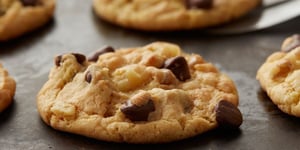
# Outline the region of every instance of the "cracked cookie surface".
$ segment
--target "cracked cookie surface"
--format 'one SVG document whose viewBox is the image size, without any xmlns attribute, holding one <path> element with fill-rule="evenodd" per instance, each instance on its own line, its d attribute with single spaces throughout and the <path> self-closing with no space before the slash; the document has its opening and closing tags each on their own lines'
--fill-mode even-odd
<svg viewBox="0 0 300 150">
<path fill-rule="evenodd" d="M 282 44 L 281 51 L 276 52 L 270 55 L 258 70 L 256 79 L 258 79 L 262 87 L 266 92 L 272 101 L 277 105 L 279 109 L 288 114 L 295 116 L 300 117 L 300 103 L 299 99 L 300 95 L 300 78 L 299 80 L 300 72 L 300 35 L 294 35 L 287 38 Z"/>
<path fill-rule="evenodd" d="M 23 35 L 40 27 L 48 22 L 52 17 L 54 12 L 55 4 L 55 0 L 0 0 L 0 41 L 6 41 Z"/>
<path fill-rule="evenodd" d="M 0 64 L 0 112 L 1 112 L 6 108 L 12 103 L 16 88 L 16 83 L 14 79 L 10 76 L 6 69 L 3 68 L 2 64 Z"/>
<path fill-rule="evenodd" d="M 93 0 L 93 6 L 96 13 L 99 17 L 110 22 L 124 27 L 142 30 L 153 31 L 184 30 L 214 26 L 234 20 L 246 14 L 259 5 L 261 0 Z"/>
<path fill-rule="evenodd" d="M 37 96 L 37 106 L 40 114 L 45 123 L 56 129 L 107 141 L 137 143 L 156 143 L 169 142 L 191 137 L 221 126 L 237 128 L 242 122 L 242 116 L 237 107 L 238 103 L 238 96 L 236 88 L 232 80 L 226 75 L 221 73 L 210 63 L 206 62 L 199 54 L 186 54 L 175 44 L 160 42 L 156 42 L 142 47 L 130 48 L 123 48 L 116 50 L 111 47 L 105 47 L 87 59 L 84 55 L 75 53 L 60 55 L 55 58 L 55 64 L 49 75 L 49 79 L 44 85 Z"/>
</svg>

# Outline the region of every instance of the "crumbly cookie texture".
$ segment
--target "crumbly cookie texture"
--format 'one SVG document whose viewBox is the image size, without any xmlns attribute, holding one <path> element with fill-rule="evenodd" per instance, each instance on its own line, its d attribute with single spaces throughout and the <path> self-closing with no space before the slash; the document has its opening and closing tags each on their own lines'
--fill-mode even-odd
<svg viewBox="0 0 300 150">
<path fill-rule="evenodd" d="M 300 117 L 300 105 L 299 101 L 300 93 L 300 78 L 299 80 L 300 73 L 300 69 L 299 71 L 300 65 L 300 35 L 294 35 L 287 38 L 283 43 L 280 51 L 274 53 L 269 56 L 259 69 L 257 73 L 257 77 L 262 87 L 266 92 L 272 101 L 277 105 L 279 109 L 288 114 L 295 116 Z"/>
<path fill-rule="evenodd" d="M 52 18 L 55 6 L 55 0 L 0 0 L 0 41 L 5 41 L 18 37 L 27 33 L 40 27 L 46 23 Z"/>
<path fill-rule="evenodd" d="M 238 128 L 242 122 L 242 115 L 238 108 L 238 93 L 232 80 L 227 76 L 219 72 L 211 63 L 207 63 L 199 54 L 186 54 L 175 44 L 160 42 L 155 42 L 143 47 L 116 49 L 106 46 L 87 59 L 84 55 L 75 53 L 60 55 L 55 58 L 55 65 L 50 72 L 48 80 L 37 95 L 37 106 L 40 114 L 45 123 L 56 129 L 107 141 L 135 143 L 158 143 L 174 141 L 194 136 L 217 127 L 231 128 Z"/>
<path fill-rule="evenodd" d="M 184 30 L 214 26 L 225 23 L 238 18 L 244 15 L 252 10 L 260 4 L 261 0 L 93 0 L 93 6 L 96 14 L 103 19 L 115 24 L 125 27 L 130 28 L 149 31 L 159 31 L 180 30 Z"/>
<path fill-rule="evenodd" d="M 0 112 L 1 112 L 10 105 L 13 100 L 14 95 L 15 93 L 16 87 L 16 83 L 14 79 L 10 76 L 9 77 L 9 73 L 3 67 L 1 63 L 0 66 Z"/>
</svg>

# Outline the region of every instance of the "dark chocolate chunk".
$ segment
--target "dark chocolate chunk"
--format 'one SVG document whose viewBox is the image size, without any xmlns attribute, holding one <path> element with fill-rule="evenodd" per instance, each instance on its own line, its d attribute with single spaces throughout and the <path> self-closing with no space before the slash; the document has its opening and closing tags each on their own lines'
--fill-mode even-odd
<svg viewBox="0 0 300 150">
<path fill-rule="evenodd" d="M 21 0 L 22 4 L 25 6 L 33 6 L 37 5 L 39 0 Z"/>
<path fill-rule="evenodd" d="M 92 79 L 92 75 L 91 75 L 90 71 L 86 71 L 88 72 L 85 74 L 85 81 L 89 83 L 90 83 Z"/>
<path fill-rule="evenodd" d="M 186 6 L 188 9 L 208 9 L 212 8 L 213 4 L 213 0 L 185 0 Z"/>
<path fill-rule="evenodd" d="M 233 129 L 237 128 L 242 124 L 243 120 L 242 115 L 240 111 L 236 106 L 229 102 L 225 100 L 221 100 L 218 104 L 215 109 L 216 113 L 216 119 L 220 127 L 228 129 Z"/>
<path fill-rule="evenodd" d="M 153 102 L 150 98 L 147 103 L 143 105 L 139 106 L 132 104 L 130 100 L 129 100 L 121 107 L 121 111 L 125 114 L 126 117 L 132 121 L 147 121 L 149 113 L 155 110 L 155 107 Z"/>
<path fill-rule="evenodd" d="M 5 10 L 4 10 L 0 8 L 0 17 L 4 15 L 5 15 Z"/>
<path fill-rule="evenodd" d="M 55 60 L 55 65 L 58 67 L 61 65 L 62 57 L 61 55 L 60 55 L 56 57 Z"/>
<path fill-rule="evenodd" d="M 105 53 L 114 52 L 115 52 L 115 49 L 113 47 L 109 46 L 106 46 L 104 47 L 99 50 L 93 55 L 87 59 L 90 61 L 96 62 L 97 61 L 99 56 Z"/>
<path fill-rule="evenodd" d="M 86 56 L 82 54 L 76 53 L 72 53 L 76 58 L 77 62 L 81 64 L 83 64 L 86 59 Z"/>
<path fill-rule="evenodd" d="M 164 64 L 164 68 L 171 70 L 174 75 L 175 75 L 178 80 L 183 81 L 184 81 L 191 78 L 191 76 L 190 74 L 188 65 L 184 57 L 180 56 L 178 56 L 176 57 L 170 58 L 166 60 Z"/>
<path fill-rule="evenodd" d="M 284 52 L 288 52 L 298 47 L 300 47 L 300 35 L 298 34 L 296 34 L 292 36 L 292 40 L 291 43 L 290 43 L 287 45 L 283 47 L 282 51 Z"/>
</svg>

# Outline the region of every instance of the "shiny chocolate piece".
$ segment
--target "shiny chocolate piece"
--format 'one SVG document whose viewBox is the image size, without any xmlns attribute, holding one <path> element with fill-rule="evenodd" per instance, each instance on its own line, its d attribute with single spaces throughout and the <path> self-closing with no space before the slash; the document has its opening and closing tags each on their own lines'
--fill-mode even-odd
<svg viewBox="0 0 300 150">
<path fill-rule="evenodd" d="M 216 113 L 216 119 L 218 123 L 221 128 L 230 129 L 235 129 L 239 127 L 242 124 L 243 120 L 242 115 L 240 111 L 236 106 L 229 102 L 225 100 L 221 100 L 218 104 L 215 109 Z"/>
<path fill-rule="evenodd" d="M 56 57 L 55 60 L 55 64 L 57 67 L 61 66 L 62 56 L 60 55 Z"/>
<path fill-rule="evenodd" d="M 72 53 L 72 56 L 73 54 L 76 58 L 76 59 L 79 64 L 83 64 L 86 59 L 86 56 L 82 54 L 76 53 Z"/>
<path fill-rule="evenodd" d="M 300 47 L 300 35 L 298 34 L 296 34 L 292 36 L 291 42 L 283 47 L 282 48 L 283 53 L 284 52 L 288 52 L 298 47 Z"/>
<path fill-rule="evenodd" d="M 212 8 L 213 4 L 213 0 L 185 0 L 186 6 L 188 9 L 208 9 Z"/>
<path fill-rule="evenodd" d="M 4 15 L 5 15 L 6 12 L 4 12 L 6 11 L 0 8 L 0 17 Z"/>
<path fill-rule="evenodd" d="M 39 0 L 21 0 L 22 4 L 25 6 L 36 6 L 38 4 Z"/>
<path fill-rule="evenodd" d="M 125 114 L 126 118 L 130 119 L 132 121 L 147 121 L 149 113 L 155 110 L 155 107 L 153 102 L 150 98 L 147 103 L 140 106 L 138 106 L 134 104 L 132 104 L 130 100 L 125 103 L 121 108 L 121 111 Z"/>
<path fill-rule="evenodd" d="M 88 58 L 88 61 L 96 62 L 97 61 L 99 56 L 105 53 L 114 52 L 115 52 L 115 49 L 113 47 L 109 46 L 106 46 L 102 48 L 95 53 L 95 54 Z"/>
<path fill-rule="evenodd" d="M 91 83 L 92 77 L 91 73 L 92 72 L 88 71 L 87 72 L 85 75 L 85 81 L 89 83 Z"/>
<path fill-rule="evenodd" d="M 176 57 L 170 58 L 166 60 L 164 64 L 164 68 L 171 70 L 174 75 L 175 75 L 178 80 L 183 81 L 184 81 L 191 78 L 190 71 L 189 73 L 189 68 L 187 62 L 183 56 L 178 56 Z"/>
</svg>

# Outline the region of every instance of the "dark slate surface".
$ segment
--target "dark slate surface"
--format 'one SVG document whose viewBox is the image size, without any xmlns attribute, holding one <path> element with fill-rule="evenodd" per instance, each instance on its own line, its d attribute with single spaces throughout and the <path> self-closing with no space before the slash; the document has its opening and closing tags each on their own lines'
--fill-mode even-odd
<svg viewBox="0 0 300 150">
<path fill-rule="evenodd" d="M 17 82 L 17 89 L 13 104 L 7 110 L 0 114 L 0 149 L 35 149 L 39 150 L 48 149 L 164 149 L 232 149 L 241 149 L 245 150 L 260 149 L 300 149 L 299 139 L 300 135 L 300 119 L 284 114 L 274 105 L 263 91 L 255 78 L 257 69 L 270 54 L 278 50 L 284 38 L 300 31 L 300 18 L 288 22 L 263 31 L 238 35 L 206 35 L 199 31 L 164 33 L 148 33 L 125 29 L 107 23 L 98 19 L 93 13 L 90 1 L 82 1 L 78 0 L 66 1 L 58 1 L 55 17 L 52 22 L 39 30 L 15 40 L 5 43 L 0 43 L 0 60 Z M 214 64 L 223 72 L 229 75 L 236 82 L 240 98 L 240 109 L 245 119 L 239 131 L 229 132 L 214 130 L 192 138 L 168 144 L 154 145 L 141 145 L 119 144 L 100 141 L 77 135 L 57 131 L 47 126 L 40 118 L 36 108 L 36 96 L 39 90 L 47 80 L 49 71 L 53 64 L 53 58 L 57 55 L 69 52 L 77 52 L 89 55 L 99 48 L 105 45 L 110 45 L 116 48 L 142 46 L 154 41 L 166 41 L 178 44 L 186 51 L 200 54 L 208 61 Z"/>
</svg>

